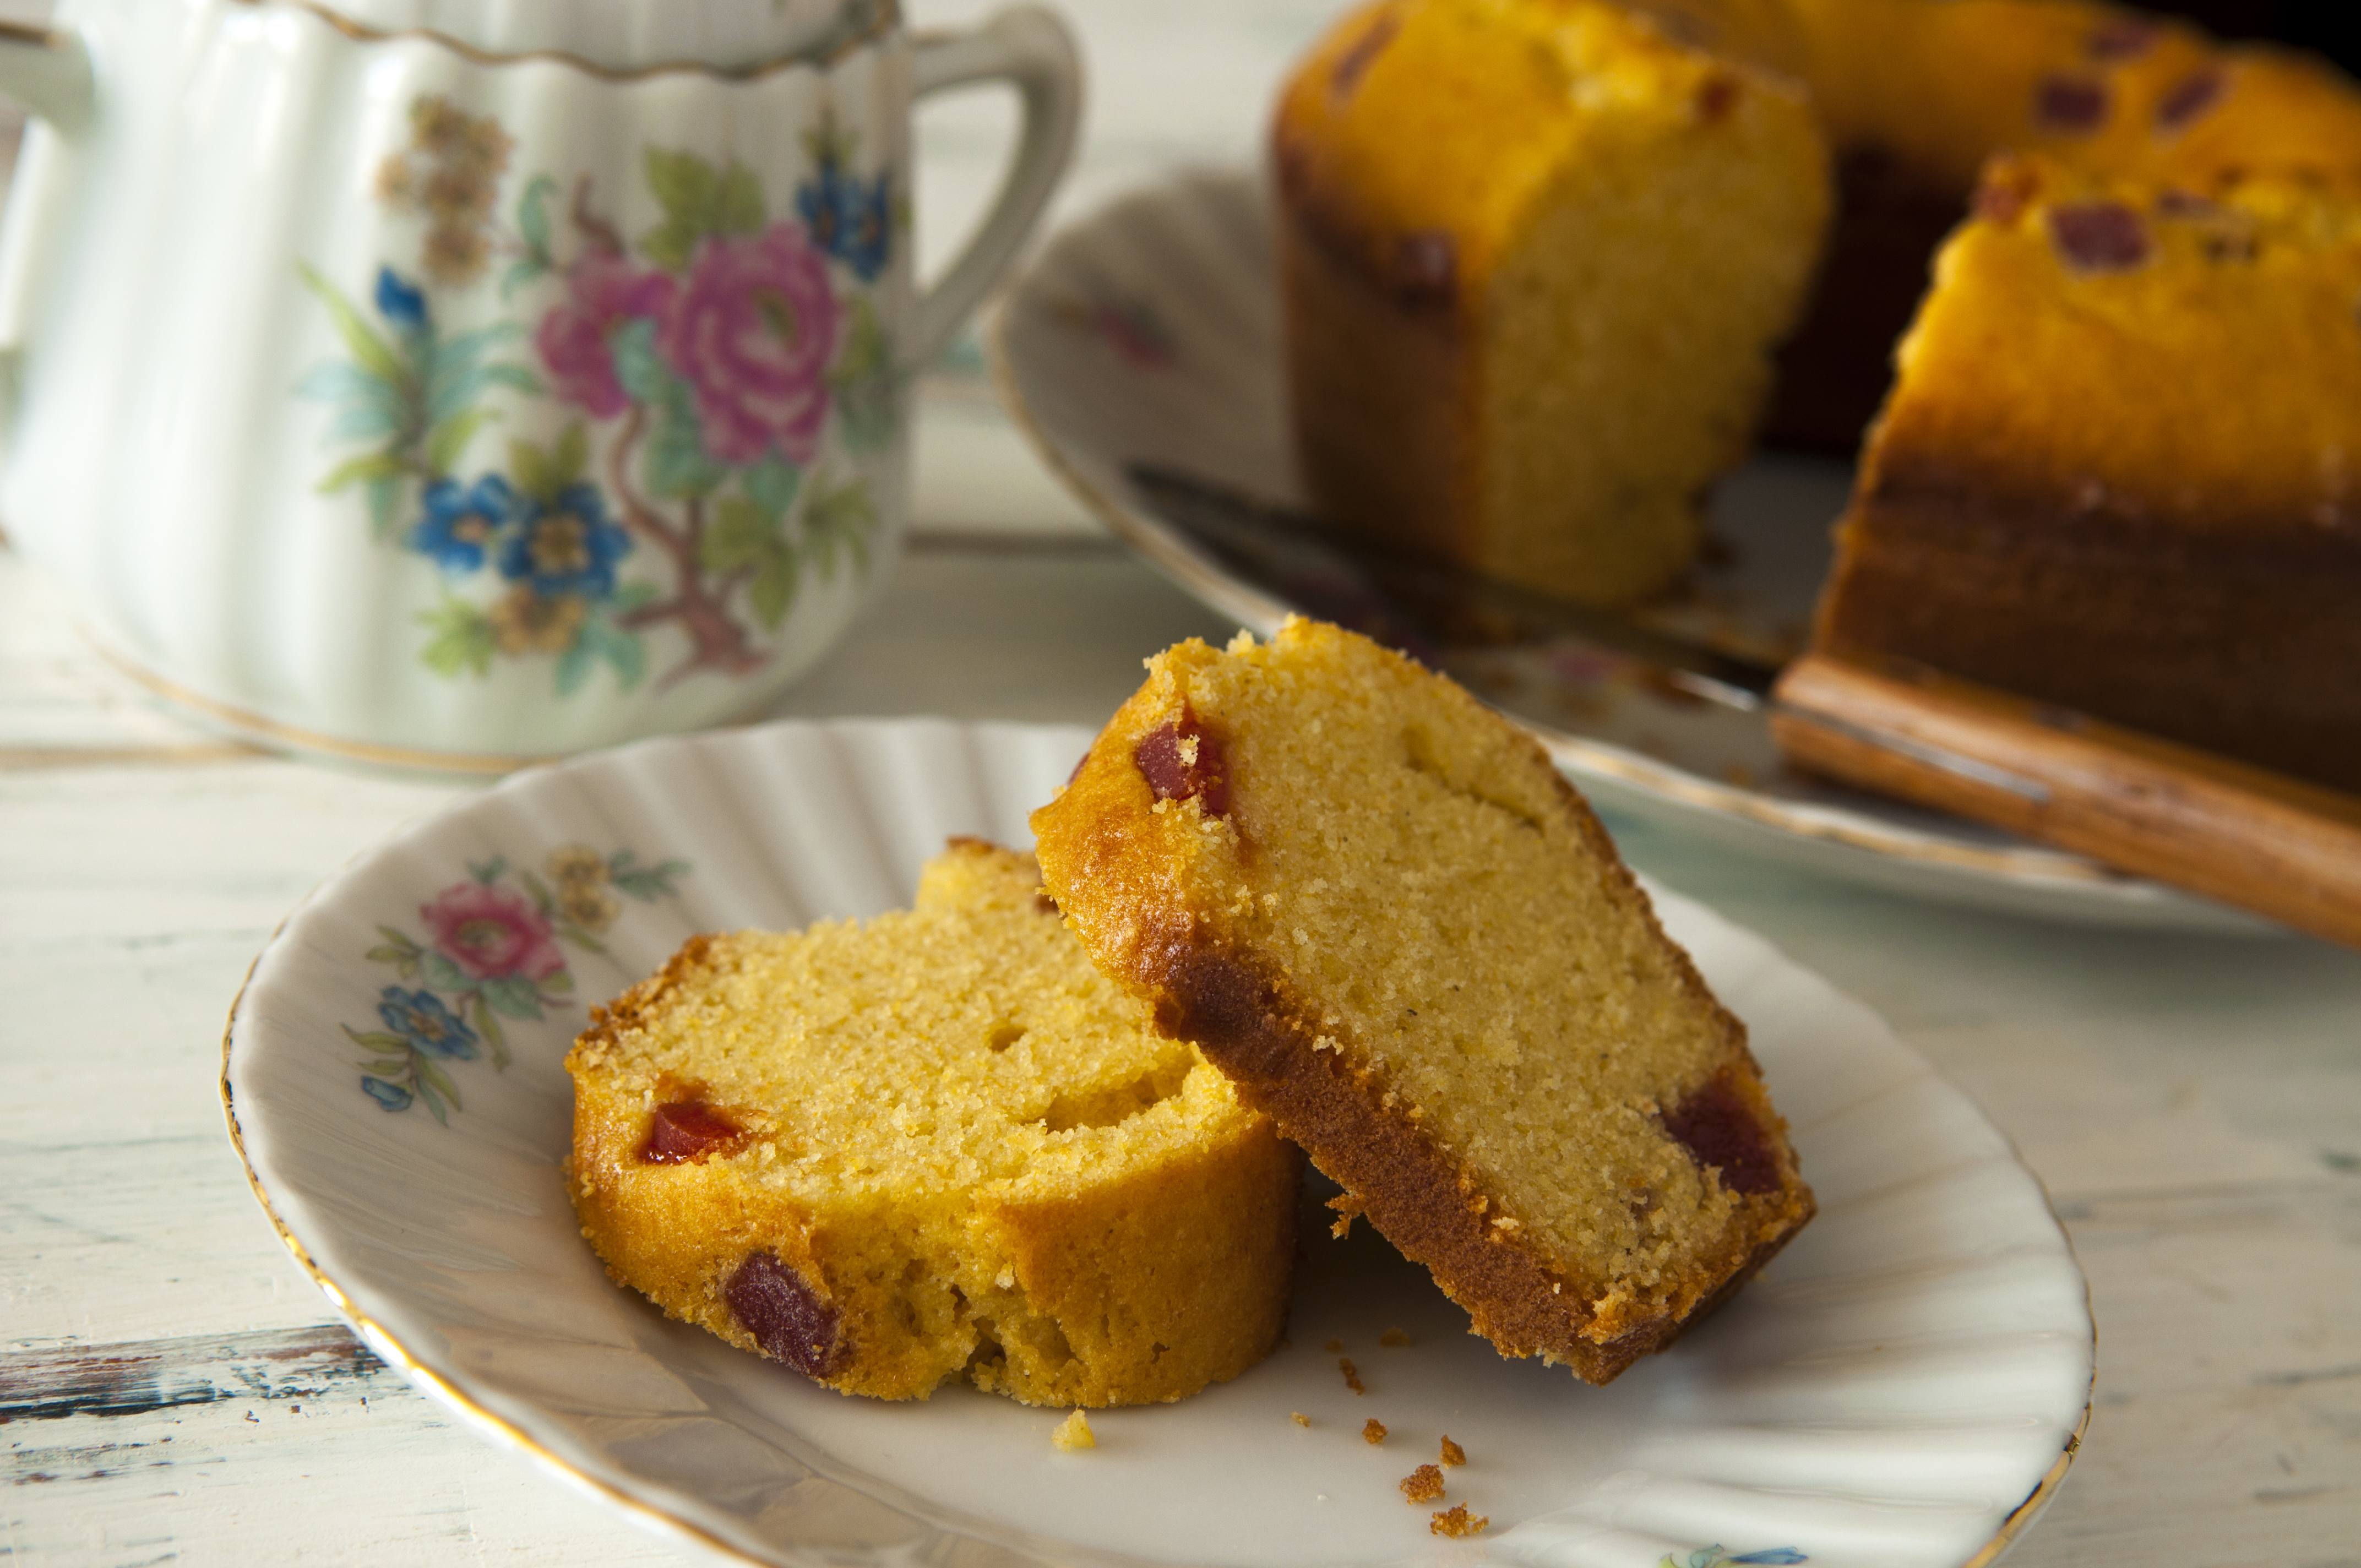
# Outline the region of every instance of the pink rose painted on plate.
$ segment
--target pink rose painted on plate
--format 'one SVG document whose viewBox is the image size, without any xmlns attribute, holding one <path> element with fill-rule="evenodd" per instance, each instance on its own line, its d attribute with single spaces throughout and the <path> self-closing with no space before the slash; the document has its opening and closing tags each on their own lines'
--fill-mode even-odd
<svg viewBox="0 0 2361 1568">
<path fill-rule="evenodd" d="M 432 933 L 434 946 L 469 976 L 490 981 L 517 975 L 538 981 L 566 967 L 565 957 L 555 942 L 551 923 L 524 894 L 511 889 L 473 881 L 451 885 L 420 909 L 421 917 Z"/>
<path fill-rule="evenodd" d="M 616 372 L 609 335 L 619 325 L 636 318 L 661 319 L 668 313 L 678 289 L 675 280 L 661 271 L 641 269 L 615 252 L 594 248 L 586 252 L 568 270 L 569 298 L 545 314 L 535 334 L 536 345 L 559 396 L 602 419 L 621 415 L 631 404 Z"/>
<path fill-rule="evenodd" d="M 706 239 L 673 310 L 657 330 L 663 356 L 693 389 L 707 452 L 724 464 L 753 464 L 774 446 L 793 464 L 807 464 L 817 450 L 829 400 L 826 372 L 837 344 L 839 307 L 829 284 L 826 259 L 795 224 L 780 223 L 749 237 Z"/>
</svg>

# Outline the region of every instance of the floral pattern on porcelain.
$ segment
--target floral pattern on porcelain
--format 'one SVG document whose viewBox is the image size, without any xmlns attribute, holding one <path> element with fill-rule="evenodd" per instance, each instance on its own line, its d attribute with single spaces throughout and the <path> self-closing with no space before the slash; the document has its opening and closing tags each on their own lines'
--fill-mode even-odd
<svg viewBox="0 0 2361 1568">
<path fill-rule="evenodd" d="M 825 122 L 806 138 L 811 174 L 776 209 L 753 169 L 678 149 L 643 148 L 642 177 L 663 220 L 631 239 L 605 214 L 588 176 L 565 190 L 547 171 L 524 179 L 503 222 L 499 200 L 516 142 L 494 117 L 472 115 L 441 96 L 422 96 L 411 105 L 409 142 L 379 163 L 374 194 L 390 214 L 424 223 L 415 262 L 382 261 L 360 302 L 309 266 L 301 275 L 325 308 L 346 355 L 312 369 L 297 391 L 331 408 L 328 439 L 349 452 L 318 483 L 323 493 L 358 492 L 378 539 L 424 559 L 441 582 L 440 600 L 420 612 L 423 663 L 444 677 L 489 676 L 497 660 L 549 659 L 558 696 L 577 693 L 602 666 L 629 691 L 663 658 L 667 684 L 700 673 L 741 676 L 763 668 L 804 582 L 867 574 L 878 506 L 854 460 L 889 445 L 899 416 L 878 284 L 908 223 L 889 170 L 861 177 L 852 137 Z M 542 443 L 513 436 L 490 467 L 482 462 L 490 432 L 509 417 L 555 433 Z M 455 332 L 449 320 L 477 315 L 496 269 L 499 320 Z"/>
<path fill-rule="evenodd" d="M 1729 1555 L 1722 1547 L 1718 1544 L 1693 1550 L 1684 1561 L 1667 1552 L 1660 1561 L 1656 1568 L 1729 1568 L 1732 1565 L 1790 1565 L 1805 1563 L 1810 1560 L 1806 1554 L 1790 1547 L 1766 1549 L 1738 1555 Z"/>
<path fill-rule="evenodd" d="M 599 938 L 620 916 L 624 898 L 648 903 L 676 894 L 675 882 L 691 869 L 681 860 L 645 864 L 630 849 L 606 853 L 575 843 L 549 853 L 540 874 L 499 857 L 469 865 L 467 877 L 445 888 L 418 908 L 423 940 L 389 924 L 378 927 L 382 941 L 364 956 L 392 969 L 399 982 L 382 986 L 376 1003 L 378 1028 L 343 1027 L 349 1041 L 373 1054 L 358 1064 L 362 1091 L 389 1113 L 423 1103 L 439 1124 L 462 1106 L 458 1088 L 446 1064 L 489 1057 L 495 1071 L 506 1069 L 510 1057 L 502 1018 L 528 1022 L 571 1004 L 576 988 L 565 948 L 605 954 Z"/>
</svg>

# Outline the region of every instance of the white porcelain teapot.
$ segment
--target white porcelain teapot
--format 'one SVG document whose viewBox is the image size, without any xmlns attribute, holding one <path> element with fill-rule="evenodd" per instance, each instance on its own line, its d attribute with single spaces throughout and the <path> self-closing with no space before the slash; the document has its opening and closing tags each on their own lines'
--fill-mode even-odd
<svg viewBox="0 0 2361 1568">
<path fill-rule="evenodd" d="M 908 374 L 940 347 L 1025 237 L 1070 156 L 1080 75 L 1067 34 L 1045 11 L 1011 10 L 971 33 L 912 36 L 884 0 L 66 0 L 49 30 L 0 27 L 0 87 L 34 115 L 0 234 L 0 523 L 71 595 L 99 645 L 148 684 L 247 734 L 366 759 L 486 769 L 750 711 L 825 652 L 890 567 L 906 519 Z M 1018 148 L 996 204 L 942 281 L 923 295 L 912 284 L 910 106 L 917 94 L 995 77 L 1016 84 L 1025 108 Z"/>
</svg>

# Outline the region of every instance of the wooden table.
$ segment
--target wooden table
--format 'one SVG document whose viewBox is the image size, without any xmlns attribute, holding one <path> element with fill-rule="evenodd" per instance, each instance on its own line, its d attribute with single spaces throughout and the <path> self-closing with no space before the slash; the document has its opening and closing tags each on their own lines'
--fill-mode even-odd
<svg viewBox="0 0 2361 1568">
<path fill-rule="evenodd" d="M 247 964 L 280 915 L 320 879 L 401 824 L 457 798 L 463 786 L 306 767 L 208 737 L 144 706 L 83 650 L 54 594 L 22 563 L 0 550 L 0 1059 L 11 1092 L 0 1109 L 1 1556 L 82 1563 L 690 1562 L 693 1548 L 653 1537 L 456 1425 L 353 1341 L 263 1223 L 224 1135 L 215 1091 L 223 1015 Z M 2305 940 L 2143 937 L 1984 916 L 1854 890 L 1616 823 L 1640 866 L 1760 930 L 1872 1004 L 1993 1113 L 2049 1187 L 2088 1271 L 2101 1330 L 2098 1405 L 2081 1462 L 2015 1564 L 2361 1565 L 2361 957 Z M 963 359 L 928 389 L 918 539 L 879 610 L 778 712 L 970 715 L 1097 722 L 1134 684 L 1141 656 L 1180 636 L 1228 630 L 1103 539 L 1021 455 Z M 1097 78 L 1093 150 L 1068 208 L 1179 163 L 1247 157 L 1268 81 L 1324 6 L 1232 0 L 1185 7 L 1099 0 L 1080 9 Z M 995 108 L 961 105 L 928 121 L 923 213 L 957 214 L 980 188 Z M 914 5 L 922 21 L 983 7 Z"/>
</svg>

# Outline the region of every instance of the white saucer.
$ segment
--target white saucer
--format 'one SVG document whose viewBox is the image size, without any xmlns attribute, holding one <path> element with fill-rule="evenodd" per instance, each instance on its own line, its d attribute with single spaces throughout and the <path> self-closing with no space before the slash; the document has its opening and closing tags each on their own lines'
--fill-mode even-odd
<svg viewBox="0 0 2361 1568">
<path fill-rule="evenodd" d="M 1263 189 L 1245 174 L 1206 173 L 1173 179 L 1120 200 L 1061 233 L 1015 281 L 994 330 L 994 359 L 1007 405 L 1047 462 L 1112 531 L 1191 596 L 1265 635 L 1290 610 L 1349 618 L 1353 592 L 1314 562 L 1251 574 L 1176 524 L 1137 477 L 1145 468 L 1275 505 L 1302 506 L 1281 384 L 1271 247 Z M 2246 914 L 1971 822 L 1815 780 L 1784 767 L 1761 718 L 1675 700 L 1633 665 L 1565 643 L 1519 650 L 1440 647 L 1444 666 L 1538 735 L 1594 800 L 1751 852 L 1896 892 L 2015 913 L 2108 925 L 2248 934 L 2282 929 Z M 1659 627 L 1775 662 L 1798 648 L 1829 560 L 1828 531 L 1850 489 L 1850 470 L 1827 460 L 1764 456 L 1735 474 L 1716 495 L 1713 532 L 1719 546 L 1683 600 L 1650 610 Z"/>
<path fill-rule="evenodd" d="M 560 1176 L 571 1108 L 561 1058 L 585 1011 L 653 970 L 691 932 L 873 914 L 907 902 L 920 863 L 955 832 L 1027 844 L 1025 814 L 1060 784 L 1090 737 L 1076 728 L 908 721 L 794 723 L 643 744 L 521 774 L 392 840 L 322 887 L 291 916 L 258 959 L 225 1036 L 223 1091 L 233 1137 L 288 1246 L 377 1351 L 487 1434 L 650 1521 L 763 1562 L 830 1565 L 1198 1563 L 1267 1568 L 1420 1563 L 1617 1568 L 1808 1562 L 1817 1568 L 1949 1568 L 1989 1562 L 2057 1486 L 2088 1409 L 2093 1344 L 2083 1280 L 2037 1184 L 1983 1116 L 1862 1006 L 1700 905 L 1659 892 L 1659 910 L 1752 1036 L 1822 1207 L 1812 1225 L 1715 1320 L 1605 1389 L 1494 1354 L 1426 1278 L 1362 1228 L 1343 1245 L 1311 1225 L 1289 1344 L 1240 1379 L 1174 1406 L 1096 1413 L 1097 1451 L 1062 1454 L 1049 1441 L 1059 1416 L 959 1388 L 901 1406 L 845 1398 L 660 1315 L 610 1282 L 578 1235 Z M 1449 1434 L 1468 1452 L 1449 1496 L 1492 1521 L 1472 1541 L 1442 1541 L 1395 1489 Z M 1345 1387 L 1331 1339 L 1359 1365 L 1367 1394 Z M 1392 1434 L 1374 1448 L 1359 1433 L 1373 1416 Z"/>
</svg>

